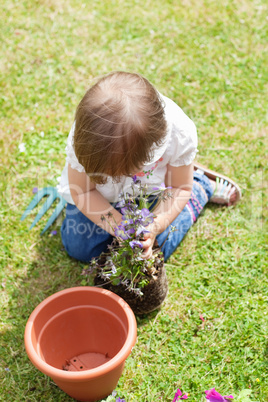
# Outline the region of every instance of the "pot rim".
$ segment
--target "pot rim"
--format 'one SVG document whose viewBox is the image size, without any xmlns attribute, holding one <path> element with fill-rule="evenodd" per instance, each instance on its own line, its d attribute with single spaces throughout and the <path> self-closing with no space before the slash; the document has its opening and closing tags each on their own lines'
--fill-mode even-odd
<svg viewBox="0 0 268 402">
<path fill-rule="evenodd" d="M 74 381 L 72 382 L 87 380 L 102 376 L 121 365 L 131 353 L 132 349 L 135 344 L 137 335 L 137 325 L 135 315 L 127 303 L 120 297 L 114 293 L 108 290 L 89 286 L 81 286 L 79 287 L 72 287 L 55 293 L 44 300 L 33 310 L 27 322 L 24 335 L 25 348 L 29 358 L 36 367 L 42 372 L 50 377 L 67 381 Z M 107 362 L 102 365 L 95 368 L 81 371 L 80 372 L 66 371 L 54 367 L 45 362 L 36 351 L 31 342 L 31 335 L 35 319 L 44 306 L 53 300 L 64 294 L 69 293 L 78 292 L 78 291 L 102 293 L 113 299 L 120 304 L 126 315 L 129 327 L 126 340 L 124 344 L 117 354 Z"/>
</svg>

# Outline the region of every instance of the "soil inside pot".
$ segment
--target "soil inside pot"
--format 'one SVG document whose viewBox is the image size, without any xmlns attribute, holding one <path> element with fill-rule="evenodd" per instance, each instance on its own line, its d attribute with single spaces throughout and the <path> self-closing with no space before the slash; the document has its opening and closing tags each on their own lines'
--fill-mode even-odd
<svg viewBox="0 0 268 402">
<path fill-rule="evenodd" d="M 146 286 L 141 289 L 143 294 L 142 296 L 138 296 L 134 293 L 126 289 L 126 287 L 120 284 L 118 285 L 113 285 L 106 280 L 102 278 L 97 274 L 94 279 L 94 283 L 96 286 L 100 286 L 113 292 L 117 294 L 125 300 L 129 305 L 132 309 L 135 314 L 146 314 L 153 311 L 161 306 L 168 292 L 168 287 L 166 273 L 162 254 L 162 252 L 156 260 L 155 265 L 155 271 L 152 276 L 148 276 L 149 282 Z"/>
</svg>

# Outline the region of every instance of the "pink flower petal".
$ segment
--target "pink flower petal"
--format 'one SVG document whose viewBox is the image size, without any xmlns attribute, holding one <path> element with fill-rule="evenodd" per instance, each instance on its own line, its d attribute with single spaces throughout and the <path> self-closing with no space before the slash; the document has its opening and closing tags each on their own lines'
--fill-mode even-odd
<svg viewBox="0 0 268 402">
<path fill-rule="evenodd" d="M 180 395 L 181 397 L 182 393 L 180 389 L 177 389 L 177 390 L 174 397 L 173 402 L 177 402 L 179 397 Z"/>
<path fill-rule="evenodd" d="M 206 391 L 205 390 L 206 397 L 209 401 L 210 402 L 228 402 L 228 400 L 233 399 L 233 397 L 232 395 L 228 396 L 223 396 L 214 389 L 216 388 L 211 389 Z"/>
<path fill-rule="evenodd" d="M 206 397 L 209 401 L 210 402 L 224 402 L 224 397 L 215 390 L 215 388 L 205 391 Z"/>
</svg>

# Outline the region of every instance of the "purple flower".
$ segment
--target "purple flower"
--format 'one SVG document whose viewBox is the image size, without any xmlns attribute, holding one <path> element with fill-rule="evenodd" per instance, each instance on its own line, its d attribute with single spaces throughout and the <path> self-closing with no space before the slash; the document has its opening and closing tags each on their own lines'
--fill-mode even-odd
<svg viewBox="0 0 268 402">
<path fill-rule="evenodd" d="M 50 234 L 53 236 L 57 235 L 57 231 L 55 230 L 53 230 L 53 232 L 52 230 Z"/>
<path fill-rule="evenodd" d="M 145 227 L 146 226 L 153 222 L 154 220 L 154 214 L 150 212 L 147 208 L 143 208 L 141 211 L 142 223 Z"/>
<path fill-rule="evenodd" d="M 138 226 L 138 227 L 136 231 L 136 236 L 139 236 L 141 234 L 150 232 L 143 226 L 142 225 Z"/>
<path fill-rule="evenodd" d="M 128 228 L 130 229 L 126 230 L 126 234 L 127 232 L 130 236 L 131 235 L 135 233 L 135 229 L 132 227 L 133 228 Z"/>
<path fill-rule="evenodd" d="M 133 240 L 129 242 L 129 244 L 133 250 L 134 247 L 137 247 L 142 248 L 142 244 L 141 242 L 136 240 Z"/>
<path fill-rule="evenodd" d="M 173 187 L 166 187 L 164 182 L 162 183 L 161 184 L 161 185 L 157 187 L 153 187 L 152 190 L 157 191 L 165 191 L 166 189 L 170 189 Z"/>
<path fill-rule="evenodd" d="M 188 399 L 188 395 L 186 394 L 182 396 L 182 393 L 180 389 L 177 389 L 177 390 L 174 397 L 173 402 L 177 402 L 179 400 Z"/>
<path fill-rule="evenodd" d="M 125 232 L 125 227 L 121 225 L 117 225 L 119 226 L 114 230 L 116 236 L 121 238 L 122 240 L 126 240 L 130 238 L 130 237 L 126 231 Z"/>
<path fill-rule="evenodd" d="M 125 207 L 121 208 L 121 211 L 122 215 L 127 216 L 131 213 L 131 212 L 128 207 Z"/>
<path fill-rule="evenodd" d="M 137 175 L 134 175 L 132 178 L 133 181 L 132 186 L 133 187 L 134 187 L 140 184 L 141 182 L 139 178 L 138 179 Z"/>
<path fill-rule="evenodd" d="M 125 206 L 125 204 L 126 204 L 124 199 L 120 200 L 116 205 L 117 208 L 120 208 Z"/>
<path fill-rule="evenodd" d="M 32 193 L 35 194 L 38 192 L 38 187 L 34 187 L 32 190 Z"/>
<path fill-rule="evenodd" d="M 140 212 L 138 211 L 134 211 L 139 207 L 135 204 L 130 203 L 125 206 L 120 210 L 123 216 L 124 215 L 126 217 L 133 217 L 133 215 L 136 215 Z"/>
<path fill-rule="evenodd" d="M 209 401 L 210 402 L 227 402 L 231 399 L 233 399 L 233 397 L 232 395 L 228 396 L 223 396 L 216 391 L 214 387 L 213 389 L 207 390 L 205 391 L 206 397 Z"/>
<path fill-rule="evenodd" d="M 127 402 L 125 400 L 120 398 L 119 396 L 116 400 L 116 402 Z"/>
<path fill-rule="evenodd" d="M 130 225 L 133 224 L 133 219 L 130 219 L 123 215 L 122 218 L 121 224 L 124 226 Z"/>
</svg>

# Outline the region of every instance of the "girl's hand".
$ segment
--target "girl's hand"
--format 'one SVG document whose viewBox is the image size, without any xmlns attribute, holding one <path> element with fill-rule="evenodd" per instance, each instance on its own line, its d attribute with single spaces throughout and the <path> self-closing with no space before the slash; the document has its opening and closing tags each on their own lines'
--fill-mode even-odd
<svg viewBox="0 0 268 402">
<path fill-rule="evenodd" d="M 142 244 L 144 251 L 142 255 L 142 256 L 144 259 L 148 259 L 152 257 L 153 252 L 153 248 L 157 234 L 158 234 L 155 224 L 154 223 L 146 227 L 146 228 L 149 232 L 144 233 L 144 240 L 139 240 Z"/>
</svg>

